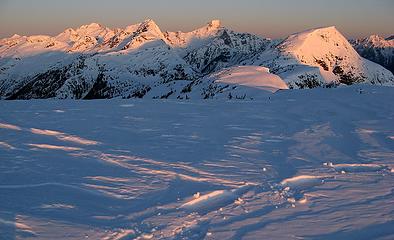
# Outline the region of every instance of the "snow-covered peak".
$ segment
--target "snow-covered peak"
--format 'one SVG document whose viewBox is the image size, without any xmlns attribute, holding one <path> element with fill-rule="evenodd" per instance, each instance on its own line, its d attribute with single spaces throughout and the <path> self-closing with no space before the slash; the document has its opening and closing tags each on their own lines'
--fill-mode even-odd
<svg viewBox="0 0 394 240">
<path fill-rule="evenodd" d="M 213 20 L 208 23 L 202 27 L 199 28 L 193 31 L 185 33 L 180 31 L 176 32 L 167 32 L 166 31 L 165 36 L 168 42 L 174 47 L 178 47 L 183 48 L 187 47 L 191 48 L 195 48 L 197 46 L 191 46 L 192 42 L 195 45 L 199 46 L 202 40 L 208 39 L 212 37 L 217 36 L 223 28 L 220 20 Z"/>
<path fill-rule="evenodd" d="M 317 64 L 322 65 L 318 62 L 325 59 L 330 60 L 324 65 L 331 66 L 336 65 L 336 61 L 341 61 L 345 58 L 348 58 L 353 64 L 357 64 L 361 62 L 361 59 L 346 38 L 333 26 L 329 27 L 319 28 L 309 30 L 291 35 L 280 45 L 280 49 L 290 54 L 304 64 L 316 65 Z"/>
<path fill-rule="evenodd" d="M 259 58 L 261 59 L 260 65 L 267 66 L 280 76 L 293 87 L 309 88 L 329 84 L 336 84 L 340 83 L 348 85 L 358 83 L 389 84 L 393 81 L 393 76 L 389 71 L 378 65 L 370 62 L 361 57 L 345 37 L 333 26 L 329 27 L 317 28 L 294 34 L 285 39 L 283 42 L 276 46 L 274 50 L 263 53 Z"/>
<path fill-rule="evenodd" d="M 50 41 L 52 37 L 45 35 L 35 35 L 27 37 L 27 41 L 32 43 L 37 42 L 43 42 Z"/>
<path fill-rule="evenodd" d="M 71 28 L 67 29 L 54 38 L 57 39 L 55 40 L 65 43 L 69 45 L 70 47 L 69 51 L 74 52 L 78 52 L 93 51 L 103 43 L 115 35 L 114 31 L 100 24 L 96 23 L 92 23 L 87 25 L 83 25 L 75 30 Z"/>
<path fill-rule="evenodd" d="M 166 39 L 164 35 L 157 24 L 151 19 L 148 19 L 135 26 L 133 25 L 126 28 L 130 31 L 134 30 L 134 27 L 136 27 L 135 31 L 131 34 L 132 35 L 127 36 L 128 32 L 124 32 L 123 37 L 124 39 L 128 39 L 128 43 L 124 46 L 121 48 L 124 50 L 128 49 L 130 50 L 138 48 L 150 42 L 158 42 L 159 45 L 163 45 L 163 43 L 166 43 Z"/>
<path fill-rule="evenodd" d="M 387 39 L 378 35 L 372 35 L 368 37 L 363 39 L 356 40 L 355 43 L 357 45 L 361 45 L 364 47 L 383 48 L 394 48 L 394 39 L 387 38 Z"/>
<path fill-rule="evenodd" d="M 17 34 L 15 34 L 9 39 L 14 39 L 22 37 L 21 36 Z"/>
<path fill-rule="evenodd" d="M 122 32 L 132 33 L 136 31 L 137 31 L 137 30 L 141 23 L 136 24 L 129 25 L 124 29 L 116 29 L 116 32 L 120 32 L 124 31 Z"/>
<path fill-rule="evenodd" d="M 160 30 L 158 26 L 154 20 L 150 19 L 147 19 L 145 20 L 139 24 L 140 28 L 143 28 L 147 30 Z"/>
<path fill-rule="evenodd" d="M 286 50 L 296 52 L 301 50 L 310 49 L 309 52 L 313 52 L 318 53 L 323 51 L 323 49 L 320 49 L 320 44 L 322 44 L 326 47 L 333 45 L 339 47 L 335 44 L 343 43 L 347 43 L 347 41 L 341 33 L 334 26 L 330 26 L 332 27 L 318 28 L 308 30 L 291 35 L 283 41 L 282 45 Z"/>
<path fill-rule="evenodd" d="M 381 65 L 392 72 L 394 72 L 394 37 L 385 38 L 378 35 L 372 35 L 362 39 L 352 40 L 351 42 L 352 44 L 359 54 L 365 58 Z"/>
<path fill-rule="evenodd" d="M 375 42 L 375 41 L 378 42 L 384 40 L 384 38 L 378 35 L 372 35 L 367 38 L 369 42 L 370 41 Z"/>
<path fill-rule="evenodd" d="M 192 33 L 193 33 L 200 36 L 204 36 L 211 35 L 218 32 L 219 30 L 223 28 L 220 20 L 212 20 L 204 26 L 191 32 Z"/>
<path fill-rule="evenodd" d="M 96 23 L 90 23 L 92 24 L 83 25 L 76 29 L 69 28 L 64 31 L 58 35 L 54 37 L 55 40 L 62 43 L 67 44 L 69 47 L 68 51 L 75 52 L 92 51 L 101 44 L 109 39 L 115 35 L 114 31 L 100 24 Z"/>
<path fill-rule="evenodd" d="M 76 29 L 69 28 L 54 37 L 40 35 L 27 37 L 18 35 L 0 40 L 0 98 L 88 98 L 143 97 L 149 92 L 148 97 L 163 98 L 170 96 L 187 98 L 190 90 L 199 85 L 196 95 L 209 98 L 221 91 L 221 87 L 236 85 L 246 89 L 267 86 L 267 80 L 285 87 L 281 79 L 290 87 L 309 88 L 323 86 L 327 83 L 342 83 L 346 84 L 363 83 L 394 85 L 394 76 L 383 68 L 360 57 L 350 44 L 335 27 L 314 29 L 292 35 L 284 40 L 271 41 L 252 34 L 235 32 L 222 27 L 220 21 L 214 20 L 195 30 L 187 33 L 179 32 L 163 33 L 153 20 L 149 19 L 122 29 L 110 29 L 95 23 L 84 25 Z M 223 69 L 240 65 L 268 67 L 275 76 L 269 74 L 266 68 L 234 68 L 229 74 L 219 75 L 222 80 L 205 82 L 193 81 L 191 86 L 189 80 L 201 80 Z M 186 81 L 163 86 L 175 80 Z"/>
<path fill-rule="evenodd" d="M 124 50 L 128 49 L 130 50 L 135 49 L 143 45 L 148 42 L 159 40 L 162 44 L 165 39 L 164 35 L 157 24 L 152 19 L 148 19 L 140 23 L 131 25 L 130 25 L 123 29 L 118 28 L 113 30 L 113 34 L 110 38 L 106 38 L 106 41 L 102 43 L 102 47 L 103 47 L 100 51 L 104 50 L 105 51 L 112 49 Z"/>
<path fill-rule="evenodd" d="M 0 43 L 3 44 L 8 44 L 13 43 L 22 39 L 22 38 L 26 38 L 25 36 L 21 36 L 17 34 L 14 34 L 14 35 L 8 38 L 6 38 L 0 39 Z"/>
<path fill-rule="evenodd" d="M 72 29 L 73 28 L 69 28 L 67 29 L 61 33 L 54 37 L 57 41 L 64 42 L 69 44 L 73 42 L 77 41 L 77 40 L 79 36 L 76 30 Z"/>
<path fill-rule="evenodd" d="M 221 21 L 219 20 L 212 20 L 208 25 L 209 27 L 214 28 L 220 28 L 221 26 Z"/>
<path fill-rule="evenodd" d="M 90 23 L 92 24 L 83 25 L 78 29 L 99 29 L 104 27 L 100 24 L 98 23 L 97 23 Z"/>
<path fill-rule="evenodd" d="M 82 26 L 77 29 L 76 28 L 76 33 L 77 33 L 81 36 L 92 36 L 96 37 L 97 36 L 104 35 L 112 30 L 108 29 L 110 28 L 105 27 L 100 24 L 96 23 L 90 23 L 92 24 L 84 25 Z"/>
<path fill-rule="evenodd" d="M 143 33 L 145 32 L 150 34 L 151 35 L 156 36 L 160 38 L 163 38 L 163 34 L 158 25 L 152 19 L 148 19 L 140 23 L 138 29 L 135 31 L 138 33 Z"/>
</svg>

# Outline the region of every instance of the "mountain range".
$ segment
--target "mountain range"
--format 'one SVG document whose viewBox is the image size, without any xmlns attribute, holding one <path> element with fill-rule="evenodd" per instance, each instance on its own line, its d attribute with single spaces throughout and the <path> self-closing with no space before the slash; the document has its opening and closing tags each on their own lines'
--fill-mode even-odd
<svg viewBox="0 0 394 240">
<path fill-rule="evenodd" d="M 261 92 L 270 92 L 280 89 L 327 87 L 357 84 L 372 84 L 394 86 L 394 75 L 375 61 L 387 67 L 393 64 L 392 40 L 379 40 L 379 45 L 372 41 L 349 41 L 334 27 L 317 28 L 294 34 L 284 39 L 274 40 L 247 33 L 239 33 L 222 26 L 220 20 L 213 20 L 206 25 L 191 32 L 162 32 L 153 19 L 122 28 L 111 29 L 96 23 L 82 26 L 76 29 L 69 28 L 56 36 L 14 36 L 0 40 L 0 99 L 45 99 L 49 98 L 66 99 L 146 98 L 176 98 L 180 99 L 195 98 L 255 98 L 261 96 Z M 373 52 L 379 60 L 364 52 Z M 390 60 L 381 61 L 381 55 Z"/>
<path fill-rule="evenodd" d="M 394 74 L 394 35 L 385 39 L 383 37 L 376 35 L 372 35 L 369 37 L 350 41 L 356 50 L 361 56 L 379 64 L 383 66 L 389 70 Z"/>
</svg>

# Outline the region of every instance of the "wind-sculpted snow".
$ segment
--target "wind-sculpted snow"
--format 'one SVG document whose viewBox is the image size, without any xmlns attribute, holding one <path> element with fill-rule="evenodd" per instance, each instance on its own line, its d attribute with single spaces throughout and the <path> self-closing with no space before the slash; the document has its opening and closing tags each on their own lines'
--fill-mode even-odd
<svg viewBox="0 0 394 240">
<path fill-rule="evenodd" d="M 82 145 L 95 145 L 99 144 L 99 142 L 82 138 L 80 137 L 71 135 L 56 131 L 50 130 L 46 130 L 40 129 L 32 128 L 30 129 L 31 133 L 40 135 L 53 136 L 62 141 L 71 142 L 76 143 Z"/>
<path fill-rule="evenodd" d="M 236 200 L 241 196 L 250 190 L 251 185 L 246 185 L 236 189 L 228 190 L 220 190 L 212 192 L 202 196 L 198 193 L 193 196 L 193 199 L 180 206 L 180 208 L 191 212 L 200 212 L 218 209 L 222 207 L 232 203 Z"/>
<path fill-rule="evenodd" d="M 0 128 L 5 129 L 17 130 L 18 131 L 23 130 L 19 127 L 11 124 L 4 123 L 0 123 Z"/>
<path fill-rule="evenodd" d="M 327 176 L 318 176 L 300 175 L 302 176 L 291 177 L 293 178 L 284 179 L 280 184 L 282 187 L 292 189 L 307 189 L 311 187 L 316 186 L 323 184 L 325 179 L 330 178 Z"/>
<path fill-rule="evenodd" d="M 342 173 L 344 173 L 351 172 L 349 173 L 356 172 L 372 172 L 385 171 L 389 171 L 390 169 L 389 167 L 385 165 L 375 164 L 335 164 L 329 163 L 328 166 Z"/>
<path fill-rule="evenodd" d="M 363 86 L 361 90 L 357 87 L 304 90 L 283 90 L 253 101 L 185 100 L 31 101 L 0 101 L 0 238 L 9 239 L 261 239 L 389 239 L 394 235 L 392 207 L 394 199 L 394 127 L 392 123 L 394 116 L 393 89 L 389 87 Z"/>
</svg>

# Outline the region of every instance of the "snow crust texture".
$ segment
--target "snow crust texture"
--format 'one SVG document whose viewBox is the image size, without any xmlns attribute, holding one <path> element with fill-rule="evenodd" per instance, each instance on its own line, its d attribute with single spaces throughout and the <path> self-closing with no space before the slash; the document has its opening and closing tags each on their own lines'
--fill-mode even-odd
<svg viewBox="0 0 394 240">
<path fill-rule="evenodd" d="M 344 88 L 280 91 L 255 101 L 191 100 L 187 101 L 173 100 L 160 101 L 150 100 L 62 101 L 56 100 L 0 101 L 0 239 L 392 239 L 394 235 L 393 195 L 394 191 L 394 95 L 393 88 L 364 85 Z M 229 81 L 227 73 L 219 78 Z M 262 73 L 267 74 L 266 69 L 258 68 Z M 252 78 L 248 83 L 256 83 Z"/>
</svg>

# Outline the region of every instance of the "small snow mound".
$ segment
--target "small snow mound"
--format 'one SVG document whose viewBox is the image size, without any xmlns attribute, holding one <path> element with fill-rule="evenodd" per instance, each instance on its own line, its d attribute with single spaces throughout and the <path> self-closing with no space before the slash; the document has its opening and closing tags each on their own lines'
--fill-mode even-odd
<svg viewBox="0 0 394 240">
<path fill-rule="evenodd" d="M 285 179 L 279 184 L 284 188 L 288 188 L 296 190 L 301 190 L 321 185 L 324 183 L 325 179 L 329 179 L 329 176 L 316 176 L 304 175 L 300 175 L 302 176 L 298 176 L 290 178 Z"/>
<path fill-rule="evenodd" d="M 384 165 L 374 164 L 334 164 L 330 163 L 327 165 L 335 170 L 335 171 L 343 173 L 352 172 L 374 172 L 379 171 L 390 170 L 388 166 Z"/>
<path fill-rule="evenodd" d="M 250 189 L 251 185 L 245 185 L 237 189 L 229 190 L 218 190 L 204 195 L 198 194 L 200 193 L 194 195 L 192 200 L 189 201 L 180 206 L 180 209 L 191 211 L 202 211 L 215 208 L 219 208 L 228 204 L 233 203 L 243 194 Z"/>
<path fill-rule="evenodd" d="M 216 82 L 245 86 L 269 91 L 274 92 L 280 89 L 288 89 L 287 84 L 278 76 L 270 73 L 268 68 L 257 66 L 237 66 L 235 67 L 228 68 L 218 73 L 214 74 L 214 78 L 216 78 Z"/>
<path fill-rule="evenodd" d="M 23 130 L 18 126 L 6 123 L 0 123 L 0 129 L 6 129 L 19 131 Z"/>
<path fill-rule="evenodd" d="M 235 196 L 232 191 L 226 190 L 219 190 L 207 194 L 202 196 L 196 197 L 195 199 L 188 202 L 182 205 L 180 208 L 193 210 L 201 208 L 208 204 L 210 205 L 230 199 L 235 198 Z"/>
</svg>

